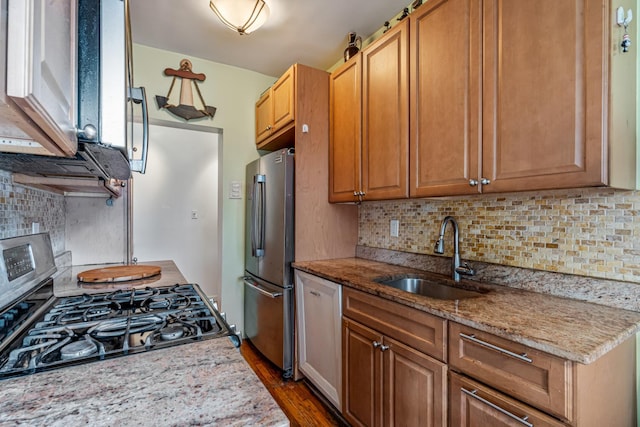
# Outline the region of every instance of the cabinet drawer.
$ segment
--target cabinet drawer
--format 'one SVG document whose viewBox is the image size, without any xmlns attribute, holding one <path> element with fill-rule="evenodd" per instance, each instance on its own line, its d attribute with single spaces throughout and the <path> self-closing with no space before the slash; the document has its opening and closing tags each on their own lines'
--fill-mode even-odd
<svg viewBox="0 0 640 427">
<path fill-rule="evenodd" d="M 480 425 L 503 426 L 511 426 L 560 427 L 566 425 L 559 421 L 537 410 L 463 376 L 451 372 L 450 377 L 449 399 L 450 405 L 450 417 L 451 425 L 458 426 L 473 426 Z"/>
<path fill-rule="evenodd" d="M 449 323 L 449 366 L 453 369 L 467 374 L 493 387 L 545 411 L 567 420 L 572 419 L 572 362 L 484 332 L 452 322 Z"/>
<path fill-rule="evenodd" d="M 446 320 L 437 317 L 421 311 L 394 302 L 345 287 L 343 291 L 343 315 L 367 325 L 378 331 L 437 359 L 446 362 Z"/>
</svg>

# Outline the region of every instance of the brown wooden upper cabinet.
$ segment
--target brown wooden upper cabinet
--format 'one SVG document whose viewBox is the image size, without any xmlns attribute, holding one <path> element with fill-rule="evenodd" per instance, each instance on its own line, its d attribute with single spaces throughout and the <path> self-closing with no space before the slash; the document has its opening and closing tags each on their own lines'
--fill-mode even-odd
<svg viewBox="0 0 640 427">
<path fill-rule="evenodd" d="M 607 185 L 625 188 L 635 188 L 635 52 L 621 53 L 619 43 L 623 30 L 610 23 L 614 5 L 605 0 L 584 0 L 568 1 L 544 0 L 533 2 L 486 0 L 434 0 L 426 3 L 410 15 L 411 39 L 411 137 L 410 192 L 412 197 L 434 196 Z"/>
<path fill-rule="evenodd" d="M 294 64 L 264 93 L 256 103 L 256 143 L 259 149 L 269 149 L 269 144 L 277 140 L 294 129 L 295 110 L 295 93 L 296 71 L 299 64 Z"/>
<path fill-rule="evenodd" d="M 330 81 L 330 134 L 329 157 L 330 179 L 329 202 L 355 202 L 365 200 L 408 198 L 409 122 L 409 79 L 408 20 L 404 20 L 332 73 Z"/>
</svg>

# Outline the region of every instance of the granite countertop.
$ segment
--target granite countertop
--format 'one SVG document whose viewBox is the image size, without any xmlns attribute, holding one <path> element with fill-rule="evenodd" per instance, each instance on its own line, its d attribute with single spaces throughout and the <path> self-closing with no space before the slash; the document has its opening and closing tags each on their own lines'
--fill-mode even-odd
<svg viewBox="0 0 640 427">
<path fill-rule="evenodd" d="M 585 364 L 591 363 L 633 335 L 640 330 L 640 313 L 566 298 L 490 284 L 466 281 L 460 281 L 463 286 L 483 288 L 490 291 L 473 298 L 457 300 L 440 300 L 412 294 L 374 282 L 377 277 L 411 274 L 416 274 L 448 279 L 444 276 L 402 266 L 359 258 L 298 262 L 294 263 L 295 268 L 353 288 L 427 312 L 443 318 L 464 324 L 566 359 Z"/>
<path fill-rule="evenodd" d="M 159 426 L 204 425 L 243 426 L 289 426 L 289 421 L 268 391 L 227 337 L 207 340 L 68 367 L 0 381 L 0 426 L 28 425 L 73 427 L 78 426 L 148 425 Z M 59 297 L 89 293 L 109 292 L 120 289 L 168 286 L 187 283 L 173 261 L 158 261 L 145 264 L 161 266 L 161 274 L 141 281 L 91 284 L 77 282 L 77 274 L 85 270 L 100 268 L 105 265 L 85 265 L 60 268 L 54 279 L 54 294 Z"/>
<path fill-rule="evenodd" d="M 111 359 L 0 381 L 0 426 L 29 425 L 70 427 L 75 426 L 153 425 L 159 426 L 208 425 L 241 426 L 287 426 L 290 422 L 230 340 L 225 338 L 209 340 Z"/>
<path fill-rule="evenodd" d="M 71 266 L 60 268 L 58 272 L 54 277 L 54 292 L 55 296 L 60 297 L 82 294 L 88 294 L 110 292 L 121 289 L 127 289 L 151 287 L 162 287 L 188 283 L 173 261 L 167 260 L 162 261 L 157 261 L 140 263 L 140 265 L 152 265 L 161 267 L 161 274 L 140 280 L 102 283 L 85 283 L 77 281 L 77 275 L 83 271 L 112 266 L 123 265 L 120 264 L 85 265 Z"/>
</svg>

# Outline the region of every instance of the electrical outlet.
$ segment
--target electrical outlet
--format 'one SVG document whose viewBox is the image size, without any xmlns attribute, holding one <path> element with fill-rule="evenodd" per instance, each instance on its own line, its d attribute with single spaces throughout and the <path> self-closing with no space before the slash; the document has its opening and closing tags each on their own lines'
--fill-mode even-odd
<svg viewBox="0 0 640 427">
<path fill-rule="evenodd" d="M 397 220 L 391 220 L 390 223 L 390 236 L 393 237 L 398 237 L 399 235 L 399 221 Z"/>
</svg>

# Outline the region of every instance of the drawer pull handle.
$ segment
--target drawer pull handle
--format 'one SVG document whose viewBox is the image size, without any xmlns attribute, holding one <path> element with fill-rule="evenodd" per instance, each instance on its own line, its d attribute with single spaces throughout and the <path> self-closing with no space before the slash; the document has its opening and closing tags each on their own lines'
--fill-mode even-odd
<svg viewBox="0 0 640 427">
<path fill-rule="evenodd" d="M 479 339 L 474 336 L 476 335 L 469 335 L 462 333 L 458 334 L 464 339 L 468 340 L 480 345 L 494 350 L 515 358 L 529 363 L 533 363 L 533 360 L 531 358 L 527 357 L 527 353 L 518 354 Z"/>
<path fill-rule="evenodd" d="M 528 427 L 533 427 L 534 425 L 528 422 L 529 416 L 519 417 L 495 404 L 483 398 L 477 394 L 477 390 L 470 391 L 464 388 L 461 388 L 461 391 L 475 399 L 490 407 Z"/>
</svg>

